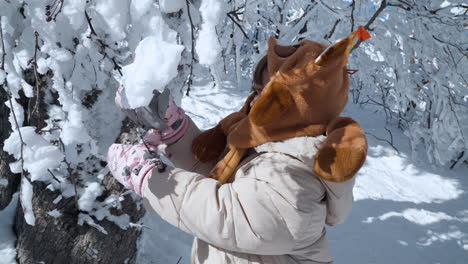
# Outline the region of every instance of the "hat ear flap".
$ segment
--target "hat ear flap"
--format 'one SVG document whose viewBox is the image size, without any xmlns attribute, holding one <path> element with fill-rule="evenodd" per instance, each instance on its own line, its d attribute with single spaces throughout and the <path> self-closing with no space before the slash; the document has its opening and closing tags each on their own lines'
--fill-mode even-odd
<svg viewBox="0 0 468 264">
<path fill-rule="evenodd" d="M 313 168 L 315 174 L 324 180 L 335 182 L 343 182 L 352 178 L 364 164 L 367 154 L 368 145 L 365 134 L 357 122 L 348 117 L 339 117 L 332 120 L 327 127 L 327 138 L 316 154 Z"/>
<path fill-rule="evenodd" d="M 291 94 L 287 87 L 284 84 L 273 81 L 274 82 L 270 82 L 252 108 L 249 114 L 249 118 L 254 125 L 262 127 L 277 121 L 280 121 L 281 116 L 294 104 L 294 102 Z"/>
</svg>

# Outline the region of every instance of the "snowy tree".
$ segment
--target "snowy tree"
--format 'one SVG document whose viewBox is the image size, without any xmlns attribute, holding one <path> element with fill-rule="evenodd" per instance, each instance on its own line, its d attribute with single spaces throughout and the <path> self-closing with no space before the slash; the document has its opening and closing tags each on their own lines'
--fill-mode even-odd
<svg viewBox="0 0 468 264">
<path fill-rule="evenodd" d="M 179 104 L 183 96 L 190 96 L 193 80 L 204 77 L 211 78 L 217 90 L 228 80 L 241 89 L 249 89 L 252 67 L 264 54 L 268 37 L 274 34 L 281 44 L 295 44 L 304 38 L 330 44 L 344 37 L 362 24 L 372 32 L 373 39 L 363 44 L 351 54 L 350 68 L 361 71 L 352 78 L 351 96 L 353 103 L 378 105 L 387 115 L 390 123 L 399 125 L 411 140 L 414 153 L 425 152 L 427 157 L 436 164 L 455 166 L 468 159 L 468 88 L 464 71 L 467 67 L 466 5 L 461 1 L 369 0 L 309 0 L 240 1 L 192 0 L 63 0 L 37 1 L 8 0 L 0 2 L 0 112 L 0 179 L 8 184 L 0 184 L 0 209 L 9 203 L 13 193 L 19 189 L 20 201 L 17 216 L 19 262 L 46 261 L 58 257 L 73 263 L 101 260 L 105 262 L 121 248 L 126 248 L 125 255 L 116 255 L 120 260 L 134 262 L 135 241 L 139 234 L 139 220 L 143 212 L 136 196 L 122 190 L 108 174 L 105 161 L 107 147 L 115 141 L 132 143 L 139 140 L 140 134 L 114 105 L 114 95 L 120 83 L 124 84 L 129 108 L 147 104 L 153 90 L 168 87 Z M 50 241 L 61 241 L 60 255 L 41 255 Z M 45 235 L 33 237 L 38 231 Z"/>
</svg>

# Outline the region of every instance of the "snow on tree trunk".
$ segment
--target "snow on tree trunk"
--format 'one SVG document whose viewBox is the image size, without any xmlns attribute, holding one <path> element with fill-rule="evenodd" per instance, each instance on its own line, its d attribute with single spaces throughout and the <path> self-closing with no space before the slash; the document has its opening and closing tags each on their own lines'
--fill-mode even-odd
<svg viewBox="0 0 468 264">
<path fill-rule="evenodd" d="M 34 227 L 26 223 L 21 207 L 17 208 L 16 220 L 14 225 L 17 236 L 17 258 L 19 263 L 68 263 L 72 264 L 91 263 L 135 263 L 137 250 L 136 243 L 141 231 L 137 228 L 130 227 L 124 230 L 114 223 L 108 220 L 100 221 L 93 219 L 102 230 L 92 227 L 87 224 L 79 225 L 77 220 L 80 213 L 77 209 L 73 197 L 60 199 L 57 203 L 60 193 L 48 190 L 43 183 L 38 182 L 34 184 L 34 197 L 32 203 L 36 219 Z M 138 209 L 137 204 L 128 194 L 122 204 L 122 211 L 131 216 L 129 221 L 137 223 L 144 213 L 142 208 Z M 115 181 L 109 177 L 105 185 L 107 189 L 115 191 L 122 187 Z M 56 210 L 60 210 L 60 215 L 56 214 Z"/>
<path fill-rule="evenodd" d="M 8 102 L 7 95 L 4 89 L 0 87 L 0 113 L 3 113 L 0 117 L 0 210 L 4 209 L 11 202 L 12 196 L 17 190 L 19 185 L 20 179 L 17 174 L 12 173 L 9 167 L 9 163 L 14 161 L 14 158 L 3 150 L 4 142 L 11 134 L 11 127 L 8 118 L 9 109 L 7 108 L 6 104 Z"/>
</svg>

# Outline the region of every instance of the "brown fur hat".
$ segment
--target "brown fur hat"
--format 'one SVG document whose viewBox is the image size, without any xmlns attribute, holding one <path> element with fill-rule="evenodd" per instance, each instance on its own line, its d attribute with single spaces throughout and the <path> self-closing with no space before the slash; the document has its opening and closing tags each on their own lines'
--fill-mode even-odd
<svg viewBox="0 0 468 264">
<path fill-rule="evenodd" d="M 341 182 L 352 178 L 362 165 L 367 153 L 367 142 L 364 133 L 357 123 L 351 119 L 338 117 L 346 105 L 348 98 L 349 81 L 346 66 L 350 43 L 348 38 L 329 48 L 316 42 L 305 40 L 301 42 L 299 46 L 284 46 L 278 45 L 275 38 L 270 37 L 267 56 L 270 81 L 263 90 L 259 98 L 250 110 L 249 104 L 255 94 L 250 96 L 242 110 L 226 117 L 215 127 L 202 133 L 193 141 L 192 148 L 195 158 L 203 162 L 209 161 L 219 157 L 227 143 L 231 151 L 215 167 L 212 171 L 212 177 L 218 179 L 223 183 L 234 173 L 236 167 L 245 150 L 268 142 L 284 140 L 290 138 L 302 136 L 316 136 L 326 133 L 328 137 L 316 155 L 314 171 L 318 176 L 325 180 Z"/>
</svg>

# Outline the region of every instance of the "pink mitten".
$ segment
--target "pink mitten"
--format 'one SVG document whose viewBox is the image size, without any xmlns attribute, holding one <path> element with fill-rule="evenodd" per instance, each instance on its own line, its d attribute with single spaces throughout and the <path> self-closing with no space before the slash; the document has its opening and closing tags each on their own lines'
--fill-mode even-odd
<svg viewBox="0 0 468 264">
<path fill-rule="evenodd" d="M 155 90 L 153 93 L 153 97 L 149 105 L 147 106 L 134 109 L 125 108 L 124 87 L 120 85 L 115 97 L 115 104 L 124 111 L 129 118 L 141 127 L 148 130 L 148 142 L 156 146 L 161 143 L 170 144 L 175 142 L 183 136 L 188 127 L 189 120 L 182 109 L 176 105 L 169 90 L 166 89 L 161 93 Z"/>
<path fill-rule="evenodd" d="M 108 151 L 108 166 L 113 176 L 126 188 L 135 190 L 137 194 L 141 196 L 142 192 L 142 183 L 146 176 L 156 167 L 160 172 L 164 171 L 166 166 L 158 157 L 157 150 L 154 146 L 141 144 L 133 146 L 134 145 L 112 144 Z"/>
</svg>

